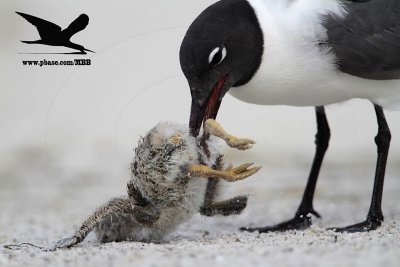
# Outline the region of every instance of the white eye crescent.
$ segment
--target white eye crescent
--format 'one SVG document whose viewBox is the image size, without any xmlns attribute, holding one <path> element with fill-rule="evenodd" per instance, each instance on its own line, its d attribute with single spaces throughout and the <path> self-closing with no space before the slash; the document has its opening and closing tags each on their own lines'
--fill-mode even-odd
<svg viewBox="0 0 400 267">
<path fill-rule="evenodd" d="M 210 66 L 215 66 L 221 63 L 225 58 L 227 54 L 227 51 L 225 47 L 224 46 L 222 47 L 217 47 L 211 51 L 210 55 L 209 56 L 209 62 Z"/>
</svg>

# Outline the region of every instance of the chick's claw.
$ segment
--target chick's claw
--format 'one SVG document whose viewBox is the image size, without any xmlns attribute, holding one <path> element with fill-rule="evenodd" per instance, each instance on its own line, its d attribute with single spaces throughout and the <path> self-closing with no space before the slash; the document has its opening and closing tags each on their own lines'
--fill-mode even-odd
<svg viewBox="0 0 400 267">
<path fill-rule="evenodd" d="M 238 138 L 234 136 L 229 136 L 226 141 L 227 145 L 233 148 L 235 148 L 241 150 L 247 150 L 251 148 L 256 143 L 254 140 L 243 138 Z"/>
<path fill-rule="evenodd" d="M 231 171 L 238 174 L 247 171 L 245 170 L 249 170 L 247 169 L 255 163 L 246 163 L 244 164 L 243 164 L 239 166 L 234 168 L 230 168 L 230 172 Z"/>
<path fill-rule="evenodd" d="M 205 133 L 212 135 L 213 135 L 222 139 L 226 142 L 228 146 L 241 150 L 246 150 L 251 148 L 254 143 L 255 145 L 255 141 L 251 140 L 252 139 L 239 138 L 228 133 L 223 129 L 221 125 L 214 120 L 212 119 L 208 119 L 205 123 Z"/>
<path fill-rule="evenodd" d="M 250 168 L 254 163 L 247 163 L 236 167 L 230 166 L 224 170 L 215 170 L 205 165 L 193 165 L 189 166 L 189 175 L 195 177 L 210 178 L 223 179 L 229 182 L 232 182 L 242 180 L 256 173 L 262 167 L 256 167 Z"/>
<path fill-rule="evenodd" d="M 233 182 L 237 181 L 242 180 L 254 174 L 259 171 L 262 167 L 255 167 L 248 169 L 255 163 L 246 163 L 234 168 L 230 167 L 229 167 L 224 171 L 224 175 L 223 179 L 229 182 Z"/>
</svg>

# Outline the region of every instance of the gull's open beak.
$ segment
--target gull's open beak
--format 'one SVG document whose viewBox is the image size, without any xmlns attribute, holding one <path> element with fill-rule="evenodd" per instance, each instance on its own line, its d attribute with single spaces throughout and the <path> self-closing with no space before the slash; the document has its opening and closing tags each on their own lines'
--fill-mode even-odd
<svg viewBox="0 0 400 267">
<path fill-rule="evenodd" d="M 192 93 L 192 101 L 189 124 L 190 132 L 193 136 L 197 137 L 200 131 L 202 125 L 206 120 L 210 119 L 216 119 L 224 94 L 228 91 L 230 87 L 227 83 L 227 75 L 223 75 L 215 84 L 212 89 L 210 93 L 205 100 L 199 99 L 197 98 L 195 93 Z"/>
</svg>

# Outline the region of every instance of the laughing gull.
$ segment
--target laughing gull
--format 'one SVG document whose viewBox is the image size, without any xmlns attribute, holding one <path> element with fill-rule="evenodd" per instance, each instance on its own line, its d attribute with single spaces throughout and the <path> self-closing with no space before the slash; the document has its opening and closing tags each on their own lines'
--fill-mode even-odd
<svg viewBox="0 0 400 267">
<path fill-rule="evenodd" d="M 391 137 L 390 131 L 382 109 L 400 109 L 400 1 L 396 0 L 345 1 L 335 0 L 222 0 L 207 8 L 196 18 L 187 31 L 180 49 L 180 63 L 191 90 L 192 100 L 190 118 L 191 133 L 197 137 L 203 121 L 216 118 L 222 99 L 227 92 L 238 99 L 253 104 L 270 105 L 314 106 L 317 119 L 316 152 L 307 184 L 301 203 L 293 219 L 274 226 L 255 228 L 244 228 L 244 230 L 264 232 L 294 229 L 307 229 L 311 224 L 311 215 L 321 217 L 313 208 L 313 199 L 318 176 L 324 155 L 328 147 L 330 136 L 330 131 L 323 106 L 356 98 L 366 99 L 373 103 L 378 123 L 378 133 L 375 139 L 378 150 L 378 156 L 371 205 L 365 221 L 346 227 L 333 229 L 340 232 L 356 232 L 373 230 L 379 227 L 384 219 L 381 209 L 381 203 L 386 164 Z"/>
<path fill-rule="evenodd" d="M 37 28 L 38 31 L 41 38 L 40 40 L 32 41 L 20 41 L 28 44 L 41 44 L 53 46 L 62 46 L 74 49 L 79 50 L 82 55 L 87 53 L 84 51 L 94 52 L 90 50 L 85 48 L 81 45 L 71 42 L 70 38 L 78 32 L 86 28 L 89 22 L 89 18 L 86 14 L 82 14 L 69 25 L 66 29 L 62 30 L 60 26 L 48 21 L 31 15 L 19 12 L 15 12 Z"/>
</svg>

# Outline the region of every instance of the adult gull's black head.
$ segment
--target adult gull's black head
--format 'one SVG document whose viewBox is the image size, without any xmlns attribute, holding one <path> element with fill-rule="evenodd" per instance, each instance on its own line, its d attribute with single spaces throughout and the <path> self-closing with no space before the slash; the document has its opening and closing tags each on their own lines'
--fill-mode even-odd
<svg viewBox="0 0 400 267">
<path fill-rule="evenodd" d="M 196 18 L 187 31 L 180 48 L 180 61 L 182 70 L 188 81 L 191 91 L 192 101 L 189 126 L 192 134 L 197 136 L 203 122 L 210 118 L 215 119 L 217 115 L 222 99 L 228 90 L 232 87 L 246 84 L 255 74 L 261 63 L 263 51 L 263 35 L 256 14 L 248 2 L 244 0 L 222 0 L 207 8 Z"/>
</svg>

